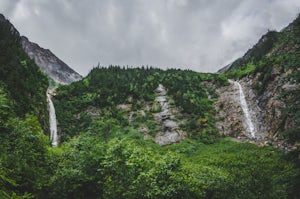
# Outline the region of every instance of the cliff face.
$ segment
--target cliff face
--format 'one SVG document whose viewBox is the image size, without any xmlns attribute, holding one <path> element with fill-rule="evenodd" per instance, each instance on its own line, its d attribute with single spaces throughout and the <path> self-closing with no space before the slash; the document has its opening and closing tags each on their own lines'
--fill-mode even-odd
<svg viewBox="0 0 300 199">
<path fill-rule="evenodd" d="M 22 36 L 21 39 L 21 43 L 23 48 L 30 58 L 34 59 L 35 63 L 40 67 L 43 72 L 47 74 L 54 80 L 59 83 L 64 84 L 69 84 L 75 81 L 82 79 L 82 76 L 76 72 L 72 69 L 66 64 L 54 55 L 50 50 L 41 48 L 38 44 L 29 41 L 26 37 Z"/>
<path fill-rule="evenodd" d="M 293 95 L 295 92 L 299 92 L 300 88 L 299 83 L 295 84 L 291 84 L 287 82 L 282 81 L 287 78 L 290 73 L 289 70 L 278 74 L 278 66 L 275 66 L 271 72 L 275 75 L 273 80 L 269 81 L 264 90 L 260 94 L 255 88 L 255 86 L 260 83 L 259 78 L 259 74 L 245 77 L 239 80 L 238 80 L 244 91 L 246 101 L 250 111 L 250 115 L 254 125 L 256 137 L 252 139 L 245 130 L 246 130 L 243 111 L 241 107 L 238 90 L 234 84 L 230 84 L 217 90 L 219 97 L 215 105 L 217 114 L 217 127 L 222 135 L 229 136 L 240 139 L 241 140 L 254 142 L 261 145 L 269 144 L 286 149 L 294 147 L 288 144 L 284 133 L 297 128 L 298 121 L 295 117 L 293 113 L 288 113 L 288 109 L 292 109 L 296 112 L 298 107 L 292 108 L 288 99 L 282 98 L 282 93 L 287 92 Z M 299 100 L 294 103 L 297 107 Z"/>
<path fill-rule="evenodd" d="M 220 72 L 225 72 L 223 75 L 237 80 L 242 85 L 249 108 L 251 116 L 256 126 L 257 137 L 251 140 L 258 143 L 264 144 L 268 143 L 286 149 L 293 147 L 300 141 L 299 137 L 300 115 L 300 59 L 300 17 L 299 17 L 286 28 L 280 32 L 271 32 L 262 37 L 259 42 L 242 57 L 237 60 L 230 65 L 220 70 Z M 243 113 L 240 107 L 240 103 L 234 86 L 231 84 L 228 86 L 224 86 L 218 90 L 219 98 L 215 105 L 217 112 L 217 124 L 218 128 L 222 134 L 240 138 L 241 139 L 249 140 L 249 136 L 245 133 L 243 125 Z M 243 71 L 251 71 L 245 73 Z M 253 69 L 249 70 L 250 66 Z"/>
<path fill-rule="evenodd" d="M 219 96 L 218 100 L 215 105 L 217 114 L 217 120 L 216 124 L 219 131 L 222 135 L 234 137 L 243 140 L 248 140 L 256 142 L 263 142 L 268 140 L 266 128 L 262 118 L 263 114 L 263 110 L 257 104 L 255 92 L 250 88 L 251 84 L 248 83 L 252 81 L 249 78 L 249 81 L 238 81 L 242 88 L 244 93 L 248 108 L 249 116 L 252 122 L 254 131 L 254 136 L 252 136 L 246 121 L 245 114 L 241 104 L 240 91 L 236 84 L 232 82 L 228 85 L 230 86 L 223 87 L 217 90 Z"/>
</svg>

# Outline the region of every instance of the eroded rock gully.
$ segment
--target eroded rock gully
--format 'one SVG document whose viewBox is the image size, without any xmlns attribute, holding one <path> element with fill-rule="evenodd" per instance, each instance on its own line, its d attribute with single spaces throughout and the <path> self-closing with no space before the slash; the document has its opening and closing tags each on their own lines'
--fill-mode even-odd
<svg viewBox="0 0 300 199">
<path fill-rule="evenodd" d="M 179 113 L 179 112 L 175 106 L 171 106 L 169 105 L 173 103 L 172 102 L 167 96 L 167 92 L 163 85 L 159 84 L 158 88 L 155 90 L 156 96 L 155 102 L 159 103 L 161 110 L 160 112 L 154 114 L 154 116 L 155 120 L 159 123 L 161 123 L 162 127 L 160 131 L 156 134 L 155 141 L 157 143 L 160 145 L 166 145 L 178 142 L 184 139 L 185 137 L 185 133 L 180 129 L 178 120 L 177 122 L 176 119 L 176 115 L 180 114 Z"/>
</svg>

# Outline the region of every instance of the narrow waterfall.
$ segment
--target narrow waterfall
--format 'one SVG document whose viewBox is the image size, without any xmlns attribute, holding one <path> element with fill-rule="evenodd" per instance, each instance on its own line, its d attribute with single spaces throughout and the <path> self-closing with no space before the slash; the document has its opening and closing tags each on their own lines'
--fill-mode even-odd
<svg viewBox="0 0 300 199">
<path fill-rule="evenodd" d="M 47 99 L 49 107 L 49 115 L 50 131 L 50 141 L 52 146 L 54 147 L 58 145 L 57 127 L 57 124 L 55 110 L 54 105 L 51 99 L 50 91 L 48 89 L 47 94 Z"/>
<path fill-rule="evenodd" d="M 229 80 L 229 82 L 234 84 L 237 88 L 238 86 L 239 94 L 240 104 L 244 114 L 245 118 L 245 122 L 247 127 L 247 131 L 251 134 L 251 137 L 255 138 L 255 129 L 250 115 L 249 110 L 246 99 L 244 94 L 243 89 L 240 83 L 236 81 Z"/>
</svg>

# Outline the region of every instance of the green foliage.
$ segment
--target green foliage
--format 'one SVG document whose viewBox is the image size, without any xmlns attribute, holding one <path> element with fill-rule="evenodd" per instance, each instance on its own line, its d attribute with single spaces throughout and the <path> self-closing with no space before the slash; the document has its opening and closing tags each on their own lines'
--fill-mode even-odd
<svg viewBox="0 0 300 199">
<path fill-rule="evenodd" d="M 48 142 L 48 138 L 44 134 L 36 118 L 36 117 L 27 114 L 24 120 L 16 118 L 11 119 L 7 122 L 5 131 L 1 131 L 0 140 L 3 143 L 0 149 L 2 155 L 0 157 L 3 161 L 1 165 L 6 172 L 7 177 L 4 178 L 9 182 L 4 185 L 8 190 L 13 189 L 15 193 L 26 194 L 26 192 L 33 193 L 38 193 L 43 186 L 44 181 L 47 176 L 46 171 L 46 158 Z"/>
<path fill-rule="evenodd" d="M 287 198 L 287 184 L 285 184 L 287 179 L 294 175 L 291 171 L 292 165 L 282 161 L 279 154 L 271 148 L 259 148 L 250 144 L 239 144 L 226 140 L 221 140 L 221 142 L 215 145 L 203 146 L 187 159 L 189 162 L 193 162 L 199 165 L 204 164 L 207 166 L 215 166 L 223 171 L 227 171 L 227 182 L 222 185 L 225 192 L 217 197 L 230 198 L 241 198 L 247 196 L 247 198 Z"/>
<path fill-rule="evenodd" d="M 254 66 L 253 62 L 248 62 L 247 65 L 240 67 L 234 70 L 231 70 L 225 73 L 225 75 L 227 78 L 234 79 L 240 79 L 248 75 L 252 74 L 255 70 L 255 64 Z"/>
<path fill-rule="evenodd" d="M 0 26 L 0 85 L 6 92 L 11 104 L 11 109 L 18 117 L 23 117 L 29 112 L 37 116 L 40 122 L 46 127 L 47 119 L 47 105 L 45 95 L 48 86 L 48 82 L 46 77 L 35 64 L 34 61 L 29 58 L 22 48 L 20 42 L 20 37 L 18 33 L 12 31 L 12 25 L 5 21 L 1 21 Z"/>
<path fill-rule="evenodd" d="M 48 123 L 46 93 L 48 82 L 46 77 L 35 64 L 26 54 L 21 47 L 19 34 L 11 28 L 13 27 L 8 21 L 0 20 L 0 113 L 0 140 L 1 144 L 0 149 L 0 198 L 33 198 L 39 194 L 47 179 L 47 161 L 46 161 L 48 142 L 46 137 L 42 129 L 48 129 Z"/>
<path fill-rule="evenodd" d="M 271 148 L 260 148 L 251 144 L 235 143 L 226 139 L 219 140 L 218 144 L 206 145 L 192 140 L 188 140 L 162 148 L 150 142 L 142 141 L 129 138 L 113 139 L 105 143 L 100 136 L 90 134 L 74 138 L 62 146 L 64 150 L 59 162 L 59 167 L 51 178 L 49 188 L 50 198 L 244 198 L 287 198 L 289 191 L 289 181 L 296 171 L 291 164 L 281 158 L 281 153 Z"/>
<path fill-rule="evenodd" d="M 7 94 L 4 90 L 0 84 L 0 129 L 3 130 L 5 130 L 2 128 L 5 128 L 5 125 L 7 121 L 11 111 L 9 100 L 7 96 Z"/>
<path fill-rule="evenodd" d="M 249 62 L 250 63 L 256 63 L 258 62 L 265 57 L 276 47 L 277 43 L 281 41 L 281 34 L 275 31 L 269 31 L 264 35 L 263 35 L 256 45 L 255 45 L 250 49 L 246 52 L 244 56 L 238 59 L 232 63 L 227 71 L 230 74 L 238 76 L 241 75 L 245 75 L 242 73 L 246 73 L 246 71 L 243 71 Z M 236 70 L 240 72 L 238 73 L 233 72 Z"/>
<path fill-rule="evenodd" d="M 94 68 L 88 76 L 81 81 L 76 82 L 68 86 L 62 86 L 57 89 L 57 94 L 54 101 L 58 120 L 62 129 L 65 134 L 64 138 L 66 139 L 83 131 L 95 121 L 98 120 L 103 121 L 112 118 L 117 119 L 119 124 L 124 127 L 128 126 L 127 112 L 121 111 L 116 107 L 120 104 L 132 104 L 131 111 L 137 111 L 143 109 L 144 103 L 153 104 L 155 97 L 155 90 L 159 84 L 163 84 L 167 89 L 168 95 L 174 99 L 175 105 L 180 108 L 182 113 L 186 114 L 191 120 L 196 120 L 200 117 L 204 118 L 208 121 L 206 126 L 196 123 L 196 126 L 190 126 L 188 123 L 182 127 L 192 136 L 201 139 L 204 134 L 212 143 L 216 136 L 216 131 L 214 125 L 214 114 L 213 101 L 208 99 L 208 94 L 212 97 L 217 97 L 215 91 L 215 87 L 219 86 L 226 82 L 224 77 L 220 77 L 214 74 L 204 74 L 186 70 L 186 71 L 172 69 L 165 71 L 159 69 L 149 68 L 122 68 L 115 66 L 111 66 L 107 68 Z M 146 117 L 136 117 L 131 125 L 136 128 L 142 125 L 147 126 L 153 135 L 155 130 L 155 121 L 148 112 Z M 158 105 L 156 110 L 150 110 L 153 112 L 160 112 Z M 93 116 L 90 111 L 94 111 L 97 116 Z"/>
<path fill-rule="evenodd" d="M 286 157 L 285 155 L 285 160 L 293 163 L 293 168 L 292 173 L 293 171 L 293 176 L 289 179 L 287 179 L 288 185 L 290 185 L 286 188 L 288 188 L 289 198 L 299 198 L 300 196 L 299 190 L 300 184 L 300 150 L 298 149 L 287 153 Z"/>
</svg>

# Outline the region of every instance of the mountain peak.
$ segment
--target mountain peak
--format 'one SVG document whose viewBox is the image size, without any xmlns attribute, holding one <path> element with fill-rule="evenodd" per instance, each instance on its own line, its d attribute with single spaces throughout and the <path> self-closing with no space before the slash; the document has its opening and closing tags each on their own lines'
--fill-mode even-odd
<svg viewBox="0 0 300 199">
<path fill-rule="evenodd" d="M 16 40 L 22 47 L 29 57 L 34 60 L 37 66 L 45 73 L 51 78 L 55 81 L 62 84 L 69 84 L 75 81 L 82 79 L 82 76 L 53 54 L 49 49 L 45 49 L 41 47 L 37 44 L 32 42 L 25 36 L 20 36 L 20 34 L 16 28 L 13 25 L 4 15 L 0 13 L 0 23 L 8 25 L 9 30 L 12 35 L 16 35 L 18 39 Z"/>
<path fill-rule="evenodd" d="M 71 68 L 65 63 L 53 54 L 49 49 L 45 49 L 41 47 L 37 44 L 30 41 L 27 37 L 23 36 L 21 38 L 21 44 L 23 48 L 30 58 L 34 59 L 36 63 L 41 69 L 44 73 L 48 74 L 52 79 L 59 83 L 64 84 L 69 84 L 75 81 L 82 79 L 82 76 L 75 71 Z"/>
</svg>

